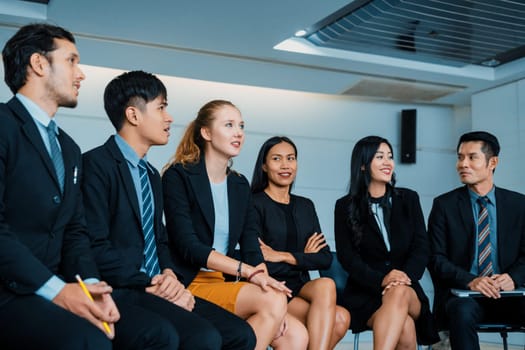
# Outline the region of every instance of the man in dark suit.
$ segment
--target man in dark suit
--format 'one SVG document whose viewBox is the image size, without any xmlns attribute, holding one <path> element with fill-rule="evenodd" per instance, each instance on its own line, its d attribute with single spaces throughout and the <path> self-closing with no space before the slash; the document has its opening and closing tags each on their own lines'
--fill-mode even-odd
<svg viewBox="0 0 525 350">
<path fill-rule="evenodd" d="M 109 118 L 117 132 L 101 146 L 84 154 L 85 177 L 83 182 L 84 200 L 88 225 L 101 274 L 114 288 L 114 298 L 124 316 L 124 302 L 153 315 L 157 321 L 172 324 L 179 335 L 181 349 L 253 349 L 255 345 L 255 335 L 247 323 L 233 314 L 211 303 L 193 296 L 178 279 L 169 251 L 166 232 L 162 221 L 163 201 L 159 172 L 147 162 L 146 155 L 152 145 L 165 145 L 168 141 L 170 125 L 173 120 L 167 111 L 167 93 L 164 84 L 154 75 L 140 71 L 131 71 L 118 76 L 109 83 L 104 92 L 104 105 Z M 120 327 L 117 323 L 117 332 L 131 333 L 131 329 Z"/>
<path fill-rule="evenodd" d="M 79 55 L 72 34 L 62 28 L 44 24 L 32 24 L 21 28 L 4 46 L 3 55 L 5 81 L 15 96 L 5 104 L 0 104 L 0 349 L 110 349 L 114 331 L 113 325 L 119 318 L 119 313 L 111 297 L 111 288 L 104 282 L 98 282 L 99 274 L 90 250 L 89 238 L 86 232 L 80 185 L 81 163 L 80 149 L 62 129 L 56 127 L 54 116 L 59 107 L 76 107 L 79 87 L 84 75 L 78 65 Z M 87 286 L 95 301 L 89 299 L 75 280 L 75 273 L 95 282 Z M 103 322 L 110 324 L 107 333 Z"/>
<path fill-rule="evenodd" d="M 451 348 L 459 350 L 479 349 L 479 342 L 475 327 L 480 321 L 493 321 L 522 322 L 525 318 L 525 298 L 513 297 L 501 298 L 500 292 L 522 287 L 525 281 L 525 195 L 494 186 L 494 172 L 498 164 L 499 142 L 495 136 L 486 132 L 480 131 L 467 133 L 461 136 L 457 148 L 458 159 L 456 166 L 460 179 L 464 186 L 435 198 L 429 218 L 428 230 L 431 238 L 432 250 L 430 269 L 435 289 L 434 312 L 441 327 L 449 329 Z M 480 291 L 486 297 L 480 298 L 461 298 L 451 294 L 452 288 Z"/>
</svg>

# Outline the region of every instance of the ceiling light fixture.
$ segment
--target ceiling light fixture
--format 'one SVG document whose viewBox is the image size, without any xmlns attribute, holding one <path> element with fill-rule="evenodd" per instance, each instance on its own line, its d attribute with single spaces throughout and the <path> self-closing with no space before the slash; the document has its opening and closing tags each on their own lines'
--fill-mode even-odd
<svg viewBox="0 0 525 350">
<path fill-rule="evenodd" d="M 502 63 L 498 60 L 494 58 L 481 62 L 481 66 L 482 65 L 489 67 L 495 67 L 501 64 Z"/>
<path fill-rule="evenodd" d="M 303 37 L 307 35 L 307 31 L 303 29 L 296 31 L 294 35 L 294 36 L 299 37 Z"/>
</svg>

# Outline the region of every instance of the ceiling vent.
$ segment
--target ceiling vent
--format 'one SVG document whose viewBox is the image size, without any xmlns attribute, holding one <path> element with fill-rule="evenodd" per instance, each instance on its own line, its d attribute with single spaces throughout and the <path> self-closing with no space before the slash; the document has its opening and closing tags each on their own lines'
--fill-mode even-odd
<svg viewBox="0 0 525 350">
<path fill-rule="evenodd" d="M 313 44 L 321 47 L 384 55 L 399 58 L 460 67 L 471 64 L 493 67 L 525 56 L 525 1 L 493 0 L 475 1 L 469 0 L 355 0 L 348 5 L 310 27 L 304 37 Z"/>
<path fill-rule="evenodd" d="M 344 95 L 386 99 L 407 102 L 432 102 L 448 95 L 462 90 L 466 87 L 448 85 L 432 84 L 414 81 L 373 78 L 364 78 L 342 93 Z"/>
</svg>

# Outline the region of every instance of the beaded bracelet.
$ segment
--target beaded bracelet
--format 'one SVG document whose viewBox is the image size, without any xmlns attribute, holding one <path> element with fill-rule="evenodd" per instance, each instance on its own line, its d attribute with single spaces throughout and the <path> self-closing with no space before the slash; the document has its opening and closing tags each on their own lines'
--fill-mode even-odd
<svg viewBox="0 0 525 350">
<path fill-rule="evenodd" d="M 239 264 L 237 270 L 236 278 L 235 282 L 239 282 L 241 278 L 242 265 L 242 261 L 239 261 Z"/>
<path fill-rule="evenodd" d="M 256 275 L 260 273 L 266 272 L 263 270 L 265 269 L 259 269 L 253 272 L 248 276 L 247 280 L 249 283 L 251 279 Z"/>
</svg>

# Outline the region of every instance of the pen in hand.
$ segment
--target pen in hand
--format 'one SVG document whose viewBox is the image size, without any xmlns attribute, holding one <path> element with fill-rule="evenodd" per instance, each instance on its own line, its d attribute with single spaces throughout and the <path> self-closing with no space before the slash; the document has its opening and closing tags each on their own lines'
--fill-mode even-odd
<svg viewBox="0 0 525 350">
<path fill-rule="evenodd" d="M 94 300 L 91 294 L 87 288 L 85 284 L 79 275 L 77 274 L 75 277 L 79 284 L 81 288 L 86 295 L 90 300 L 94 302 Z M 102 321 L 104 328 L 109 335 L 111 335 L 111 330 L 107 322 L 106 321 Z"/>
</svg>

